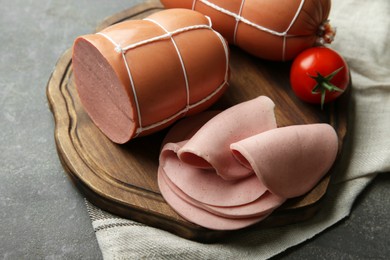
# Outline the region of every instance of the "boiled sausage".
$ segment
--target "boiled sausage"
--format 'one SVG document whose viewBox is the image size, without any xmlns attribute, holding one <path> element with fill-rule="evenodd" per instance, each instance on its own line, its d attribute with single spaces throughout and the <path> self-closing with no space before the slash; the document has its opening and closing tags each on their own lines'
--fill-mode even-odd
<svg viewBox="0 0 390 260">
<path fill-rule="evenodd" d="M 229 40 L 229 42 L 238 46 L 250 53 L 258 57 L 273 60 L 290 60 L 306 48 L 311 47 L 317 43 L 330 43 L 333 39 L 335 32 L 328 22 L 328 18 L 331 6 L 331 0 L 228 0 L 160 0 L 166 8 L 173 8 L 177 7 L 193 9 L 202 13 L 210 17 L 213 23 L 213 27 Z"/>
<path fill-rule="evenodd" d="M 191 10 L 181 9 L 172 9 L 155 13 L 145 19 L 127 21 L 111 26 L 96 34 L 81 36 L 76 39 L 73 48 L 73 69 L 76 86 L 82 105 L 93 121 L 108 138 L 117 143 L 124 143 L 135 137 L 152 133 L 168 126 L 183 116 L 193 114 L 204 110 L 216 101 L 222 94 L 228 85 L 229 53 L 227 44 L 221 35 L 212 29 L 209 19 L 200 13 Z"/>
</svg>

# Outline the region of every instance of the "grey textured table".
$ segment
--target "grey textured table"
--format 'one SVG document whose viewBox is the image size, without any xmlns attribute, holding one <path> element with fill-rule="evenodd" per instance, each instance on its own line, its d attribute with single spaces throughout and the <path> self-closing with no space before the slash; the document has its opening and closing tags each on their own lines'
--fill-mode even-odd
<svg viewBox="0 0 390 260">
<path fill-rule="evenodd" d="M 18 0 L 10 1 L 0 0 L 0 171 L 0 259 L 100 259 L 101 254 L 84 204 L 84 200 L 67 177 L 58 159 L 53 136 L 54 122 L 46 98 L 46 83 L 57 60 L 64 50 L 70 47 L 76 36 L 91 32 L 102 19 L 142 1 L 104 1 L 100 0 L 66 1 L 54 1 L 48 0 L 26 1 Z M 276 258 L 303 259 L 315 258 L 334 259 L 364 259 L 369 258 L 384 259 L 390 257 L 390 226 L 387 219 L 390 214 L 390 176 L 383 175 L 375 180 L 357 202 L 350 217 L 304 244 L 289 250 Z"/>
</svg>

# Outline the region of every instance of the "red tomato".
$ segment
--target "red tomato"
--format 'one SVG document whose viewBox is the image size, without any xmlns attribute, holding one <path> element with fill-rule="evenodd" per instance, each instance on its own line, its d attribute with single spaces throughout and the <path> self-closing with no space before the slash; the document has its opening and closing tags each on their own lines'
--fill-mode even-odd
<svg viewBox="0 0 390 260">
<path fill-rule="evenodd" d="M 349 84 L 349 70 L 347 64 L 340 54 L 333 50 L 325 47 L 312 47 L 300 53 L 294 60 L 291 67 L 290 76 L 290 80 L 291 86 L 295 94 L 301 99 L 310 103 L 321 104 L 321 108 L 325 102 L 326 103 L 335 99 L 343 93 L 347 88 Z"/>
</svg>

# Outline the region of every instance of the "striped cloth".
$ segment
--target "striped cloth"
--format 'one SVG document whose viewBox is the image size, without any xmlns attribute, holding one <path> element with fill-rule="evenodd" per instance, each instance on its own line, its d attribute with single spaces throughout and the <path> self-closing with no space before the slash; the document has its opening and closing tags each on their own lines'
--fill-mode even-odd
<svg viewBox="0 0 390 260">
<path fill-rule="evenodd" d="M 367 1 L 363 0 L 334 0 L 330 17 L 333 25 L 337 27 L 337 35 L 332 47 L 341 53 L 346 59 L 350 66 L 353 82 L 352 100 L 349 113 L 350 117 L 350 131 L 348 135 L 345 152 L 338 166 L 338 173 L 329 187 L 329 194 L 326 198 L 323 209 L 313 218 L 305 222 L 276 228 L 252 230 L 233 238 L 227 242 L 212 244 L 203 244 L 180 238 L 167 232 L 109 214 L 95 207 L 87 202 L 87 206 L 104 259 L 265 259 L 273 256 L 318 234 L 348 216 L 356 198 L 374 178 L 377 174 L 390 172 L 390 15 L 390 1 L 386 0 Z"/>
</svg>

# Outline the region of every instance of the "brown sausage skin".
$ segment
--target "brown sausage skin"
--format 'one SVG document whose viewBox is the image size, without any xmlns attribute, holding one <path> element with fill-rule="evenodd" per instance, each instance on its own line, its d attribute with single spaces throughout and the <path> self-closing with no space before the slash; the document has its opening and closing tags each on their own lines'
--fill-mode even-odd
<svg viewBox="0 0 390 260">
<path fill-rule="evenodd" d="M 311 47 L 317 43 L 320 39 L 324 25 L 327 21 L 331 6 L 331 0 L 291 0 L 287 1 L 267 0 L 233 0 L 229 1 L 221 0 L 160 0 L 166 8 L 170 8 L 179 7 L 192 9 L 200 12 L 210 17 L 213 23 L 213 28 L 218 31 L 231 43 L 258 57 L 271 60 L 291 60 L 298 54 L 305 49 Z"/>
<path fill-rule="evenodd" d="M 96 34 L 80 36 L 75 41 L 73 48 L 73 68 L 76 87 L 82 104 L 93 121 L 108 138 L 117 143 L 124 143 L 135 137 L 149 134 L 165 128 L 181 117 L 202 111 L 215 102 L 222 94 L 227 87 L 229 54 L 226 42 L 220 34 L 211 29 L 210 22 L 204 15 L 194 11 L 183 9 L 172 9 L 156 13 L 142 20 L 127 21 L 111 26 Z"/>
</svg>

